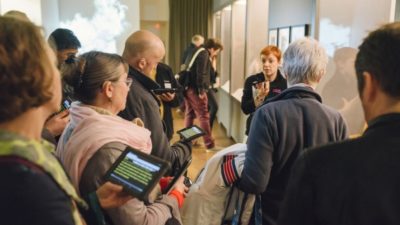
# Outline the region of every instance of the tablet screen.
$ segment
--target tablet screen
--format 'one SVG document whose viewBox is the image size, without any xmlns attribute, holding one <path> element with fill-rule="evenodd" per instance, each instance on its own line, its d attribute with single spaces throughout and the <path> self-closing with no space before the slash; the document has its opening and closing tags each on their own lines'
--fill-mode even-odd
<svg viewBox="0 0 400 225">
<path fill-rule="evenodd" d="M 149 155 L 143 153 L 137 150 L 128 147 L 115 162 L 107 173 L 106 179 L 123 186 L 127 192 L 131 193 L 134 196 L 144 201 L 147 201 L 148 194 L 150 193 L 161 177 L 162 177 L 169 167 L 169 163 L 159 158 Z"/>
<path fill-rule="evenodd" d="M 179 135 L 180 133 L 181 138 L 187 141 L 190 141 L 194 139 L 204 135 L 205 134 L 203 130 L 197 126 L 195 124 L 194 126 L 186 128 L 183 129 L 178 131 Z"/>
</svg>

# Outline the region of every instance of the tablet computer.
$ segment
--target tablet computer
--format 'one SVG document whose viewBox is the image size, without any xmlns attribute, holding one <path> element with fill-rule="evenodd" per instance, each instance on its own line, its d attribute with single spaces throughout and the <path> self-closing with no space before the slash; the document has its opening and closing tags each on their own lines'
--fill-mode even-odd
<svg viewBox="0 0 400 225">
<path fill-rule="evenodd" d="M 158 95 L 166 93 L 174 93 L 178 91 L 178 89 L 176 88 L 161 88 L 159 89 L 153 89 L 153 92 Z"/>
<path fill-rule="evenodd" d="M 179 130 L 177 132 L 180 136 L 182 140 L 187 141 L 191 141 L 195 139 L 204 135 L 205 135 L 205 132 L 199 127 L 195 125 L 193 125 L 193 126 Z"/>
<path fill-rule="evenodd" d="M 172 180 L 168 183 L 167 187 L 164 189 L 162 193 L 164 194 L 168 194 L 173 188 L 180 177 L 184 175 L 185 171 L 186 172 L 192 161 L 192 159 L 190 156 L 184 163 L 177 173 L 175 175 Z"/>
<path fill-rule="evenodd" d="M 123 186 L 126 191 L 135 197 L 147 203 L 149 194 L 153 189 L 171 165 L 166 161 L 154 156 L 149 155 L 129 147 L 127 147 L 117 160 L 113 164 L 106 174 L 105 179 L 112 182 Z"/>
</svg>

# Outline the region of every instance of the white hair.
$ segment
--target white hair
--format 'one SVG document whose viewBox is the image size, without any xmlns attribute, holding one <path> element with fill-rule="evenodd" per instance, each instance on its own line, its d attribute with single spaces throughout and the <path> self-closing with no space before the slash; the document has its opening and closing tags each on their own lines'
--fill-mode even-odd
<svg viewBox="0 0 400 225">
<path fill-rule="evenodd" d="M 290 44 L 286 50 L 284 54 L 283 61 L 283 70 L 287 78 L 288 84 L 291 86 L 299 83 L 314 84 L 318 83 L 322 75 L 326 72 L 326 68 L 328 61 L 328 57 L 326 52 L 324 48 L 315 39 L 309 38 L 301 38 Z"/>
<path fill-rule="evenodd" d="M 191 41 L 194 45 L 199 46 L 203 44 L 204 44 L 204 37 L 198 34 L 197 34 L 193 36 Z"/>
</svg>

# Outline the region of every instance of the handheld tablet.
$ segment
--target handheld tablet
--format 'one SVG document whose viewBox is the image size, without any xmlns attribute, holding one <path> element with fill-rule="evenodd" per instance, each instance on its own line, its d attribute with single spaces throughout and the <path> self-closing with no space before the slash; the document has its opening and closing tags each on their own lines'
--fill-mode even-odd
<svg viewBox="0 0 400 225">
<path fill-rule="evenodd" d="M 159 89 L 153 89 L 153 92 L 158 95 L 166 93 L 174 93 L 178 91 L 178 89 L 176 88 L 161 88 Z"/>
<path fill-rule="evenodd" d="M 199 127 L 195 125 L 192 126 L 187 128 L 182 129 L 176 132 L 180 135 L 180 136 L 182 140 L 187 141 L 191 141 L 195 139 L 204 135 L 205 135 L 205 132 Z"/>
<path fill-rule="evenodd" d="M 172 190 L 176 183 L 182 175 L 186 172 L 192 161 L 192 159 L 191 157 L 187 159 L 180 169 L 175 175 L 172 180 L 168 183 L 167 187 L 163 190 L 163 194 L 167 194 Z"/>
<path fill-rule="evenodd" d="M 106 174 L 105 179 L 114 183 L 122 185 L 126 191 L 135 197 L 143 201 L 148 201 L 148 196 L 154 187 L 169 168 L 170 167 L 169 162 L 163 160 L 154 156 L 146 154 L 132 148 L 128 147 L 125 150 L 114 163 Z"/>
</svg>

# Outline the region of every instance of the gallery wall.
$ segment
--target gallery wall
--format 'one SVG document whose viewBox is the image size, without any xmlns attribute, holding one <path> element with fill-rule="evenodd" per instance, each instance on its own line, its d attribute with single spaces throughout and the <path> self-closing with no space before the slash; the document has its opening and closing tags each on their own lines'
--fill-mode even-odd
<svg viewBox="0 0 400 225">
<path fill-rule="evenodd" d="M 384 0 L 380 1 L 370 0 L 276 0 L 262 1 L 267 4 L 257 8 L 269 11 L 265 13 L 261 13 L 251 7 L 252 0 L 247 0 L 246 15 L 238 19 L 232 11 L 229 15 L 218 7 L 224 7 L 234 11 L 234 1 L 215 0 L 214 4 L 216 13 L 221 19 L 220 31 L 214 32 L 222 38 L 222 42 L 230 51 L 222 52 L 219 68 L 222 72 L 221 77 L 223 81 L 222 91 L 218 92 L 221 107 L 218 113 L 218 119 L 227 130 L 228 135 L 232 136 L 236 141 L 241 142 L 246 140 L 243 129 L 246 116 L 240 110 L 241 87 L 245 77 L 257 71 L 256 60 L 260 46 L 267 44 L 267 36 L 269 28 L 285 27 L 303 24 L 310 24 L 310 36 L 320 41 L 330 57 L 326 73 L 316 91 L 321 94 L 324 102 L 340 111 L 344 117 L 350 129 L 351 134 L 361 133 L 365 125 L 356 87 L 354 64 L 357 48 L 367 33 L 380 25 L 394 20 L 395 11 L 398 15 L 398 4 L 396 12 L 396 0 Z M 264 21 L 265 25 L 261 23 L 256 24 L 248 19 L 253 16 L 252 20 Z M 238 62 L 245 58 L 244 71 L 241 67 L 243 62 Z M 231 18 L 223 18 L 226 13 Z M 244 55 L 242 49 L 243 43 L 245 46 Z M 246 37 L 242 41 L 239 37 Z M 240 32 L 245 31 L 245 36 Z M 230 22 L 230 26 L 224 25 Z M 244 30 L 242 24 L 246 24 Z M 258 40 L 253 39 L 258 36 Z"/>
<path fill-rule="evenodd" d="M 312 11 L 315 0 L 269 0 L 269 13 L 268 17 L 269 21 L 269 28 L 283 27 L 302 24 L 311 24 L 313 12 Z"/>
</svg>

